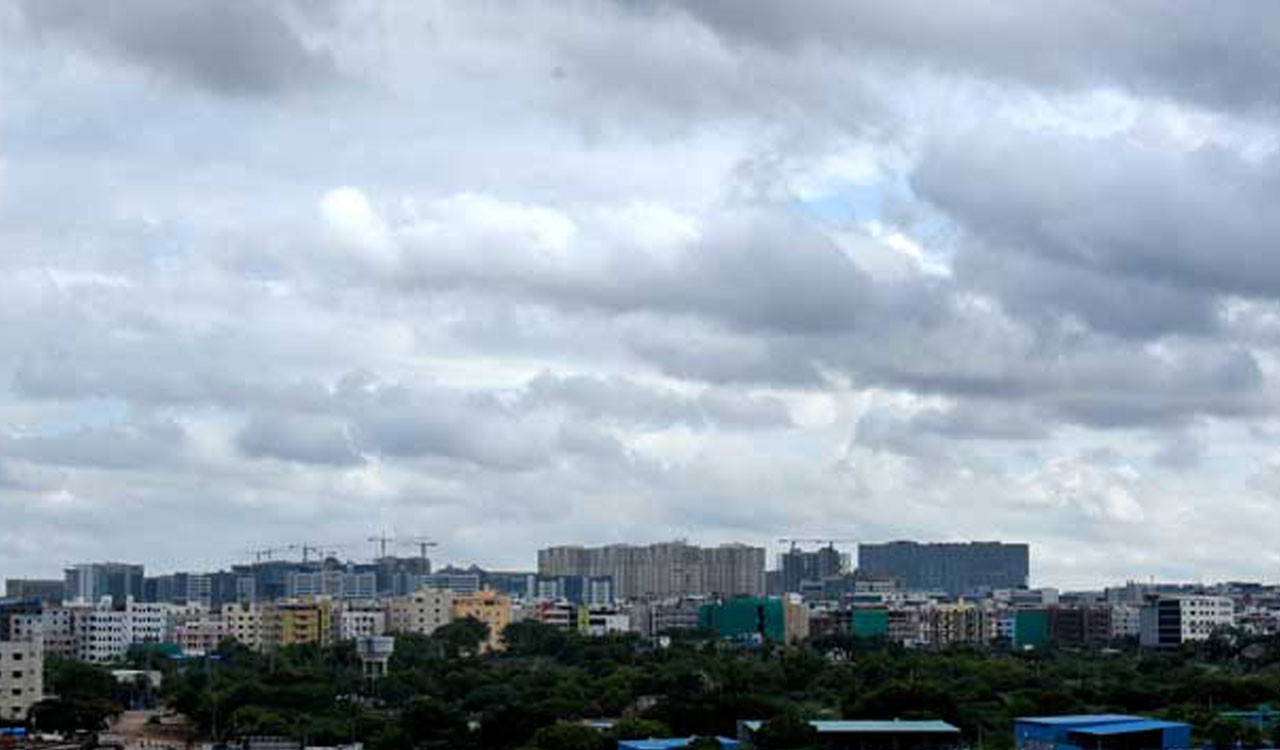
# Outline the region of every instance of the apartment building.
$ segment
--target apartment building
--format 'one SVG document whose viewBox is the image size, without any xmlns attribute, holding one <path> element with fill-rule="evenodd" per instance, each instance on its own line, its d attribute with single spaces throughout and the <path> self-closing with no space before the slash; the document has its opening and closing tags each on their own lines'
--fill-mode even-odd
<svg viewBox="0 0 1280 750">
<path fill-rule="evenodd" d="M 454 600 L 456 595 L 450 590 L 422 588 L 407 596 L 391 599 L 387 604 L 387 627 L 389 632 L 398 633 L 429 635 L 439 627 L 452 621 Z"/>
<path fill-rule="evenodd" d="M 594 548 L 578 546 L 560 546 L 540 550 L 538 554 L 538 572 L 540 576 L 569 576 L 612 577 L 617 597 L 627 599 L 664 598 L 684 595 L 761 596 L 765 591 L 765 552 L 763 548 L 737 544 L 727 544 L 712 548 L 697 547 L 682 540 L 641 546 L 620 544 Z"/>
<path fill-rule="evenodd" d="M 256 605 L 247 603 L 225 604 L 221 611 L 221 618 L 226 636 L 231 638 L 249 649 L 257 650 L 261 649 L 263 644 L 262 631 L 262 610 Z"/>
<path fill-rule="evenodd" d="M 387 610 L 374 601 L 345 602 L 338 612 L 338 639 L 345 641 L 376 637 L 385 635 L 387 631 Z"/>
<path fill-rule="evenodd" d="M 43 652 L 39 635 L 14 640 L 0 641 L 0 721 L 21 721 L 26 718 L 31 708 L 43 698 Z"/>
<path fill-rule="evenodd" d="M 488 639 L 482 646 L 484 651 L 500 650 L 504 647 L 502 639 L 503 632 L 512 621 L 512 600 L 508 595 L 488 590 L 473 594 L 456 596 L 453 601 L 453 619 L 473 618 L 487 625 L 489 629 Z"/>
<path fill-rule="evenodd" d="M 262 643 L 264 649 L 274 649 L 291 645 L 312 644 L 326 645 L 333 643 L 336 632 L 333 602 L 326 600 L 283 600 L 262 606 Z"/>
</svg>

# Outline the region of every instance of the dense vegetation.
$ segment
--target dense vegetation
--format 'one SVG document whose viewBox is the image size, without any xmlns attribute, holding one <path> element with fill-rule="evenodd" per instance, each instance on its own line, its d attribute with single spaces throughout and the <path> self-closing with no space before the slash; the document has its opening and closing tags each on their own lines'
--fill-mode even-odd
<svg viewBox="0 0 1280 750">
<path fill-rule="evenodd" d="M 166 665 L 164 700 L 208 731 L 224 736 L 262 733 L 300 736 L 314 742 L 366 739 L 373 749 L 538 747 L 544 750 L 597 750 L 618 737 L 735 734 L 738 719 L 773 719 L 759 744 L 765 747 L 798 747 L 812 742 L 799 718 L 940 718 L 961 727 L 969 744 L 998 749 L 1012 746 L 1011 720 L 1016 716 L 1105 711 L 1140 713 L 1192 722 L 1200 740 L 1255 745 L 1264 739 L 1258 729 L 1219 718 L 1219 712 L 1280 700 L 1280 639 L 1221 638 L 1176 654 L 1150 654 L 1132 648 L 1100 652 L 980 652 L 975 650 L 911 651 L 884 643 L 835 639 L 791 649 L 740 650 L 690 635 L 661 650 L 635 637 L 585 638 L 530 621 L 511 626 L 506 653 L 475 656 L 483 629 L 472 621 L 446 626 L 431 637 L 400 637 L 388 676 L 372 687 L 362 681 L 359 662 L 351 645 L 288 648 L 267 656 L 227 643 L 217 661 L 191 660 Z M 626 717 L 610 734 L 573 723 L 578 719 Z"/>
</svg>

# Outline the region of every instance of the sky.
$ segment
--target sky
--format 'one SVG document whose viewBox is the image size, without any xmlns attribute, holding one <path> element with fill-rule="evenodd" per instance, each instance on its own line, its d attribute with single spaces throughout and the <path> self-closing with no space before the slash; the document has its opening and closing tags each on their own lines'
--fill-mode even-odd
<svg viewBox="0 0 1280 750">
<path fill-rule="evenodd" d="M 172 3 L 167 0 L 21 0 L 0 6 L 0 576 L 57 576 L 68 563 L 123 558 L 159 571 L 208 569 L 251 559 L 256 549 L 311 542 L 367 559 L 370 534 L 434 537 L 437 560 L 531 569 L 539 546 L 653 541 L 750 542 L 780 552 L 779 538 L 1006 540 L 1032 544 L 1032 584 L 1084 588 L 1132 580 L 1276 580 L 1280 491 L 1280 209 L 1280 5 L 1271 2 L 1042 0 L 1024 2 L 655 0 Z"/>
</svg>

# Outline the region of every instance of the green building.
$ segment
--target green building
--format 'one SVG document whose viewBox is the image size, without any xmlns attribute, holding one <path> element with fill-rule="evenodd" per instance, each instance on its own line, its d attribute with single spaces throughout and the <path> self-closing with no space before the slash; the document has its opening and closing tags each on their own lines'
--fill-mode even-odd
<svg viewBox="0 0 1280 750">
<path fill-rule="evenodd" d="M 742 597 L 715 604 L 704 605 L 699 610 L 699 626 L 714 631 L 718 637 L 735 640 L 760 639 L 783 643 L 786 637 L 785 611 L 782 600 L 750 597 Z"/>
<path fill-rule="evenodd" d="M 1035 648 L 1041 648 L 1046 646 L 1050 639 L 1050 613 L 1046 610 L 1018 610 L 1014 613 L 1013 646 L 1020 648 L 1028 647 Z"/>
<path fill-rule="evenodd" d="M 852 633 L 858 637 L 880 637 L 887 636 L 889 631 L 889 618 L 887 609 L 879 608 L 854 608 L 852 612 Z"/>
</svg>

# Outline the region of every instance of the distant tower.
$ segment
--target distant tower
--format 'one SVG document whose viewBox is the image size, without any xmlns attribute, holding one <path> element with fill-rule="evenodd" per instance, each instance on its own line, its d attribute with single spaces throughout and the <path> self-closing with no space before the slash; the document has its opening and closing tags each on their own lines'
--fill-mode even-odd
<svg viewBox="0 0 1280 750">
<path fill-rule="evenodd" d="M 387 673 L 389 661 L 394 651 L 395 641 L 394 637 L 386 636 L 373 636 L 358 639 L 356 643 L 357 651 L 362 663 L 364 677 L 371 682 L 384 677 Z"/>
</svg>

